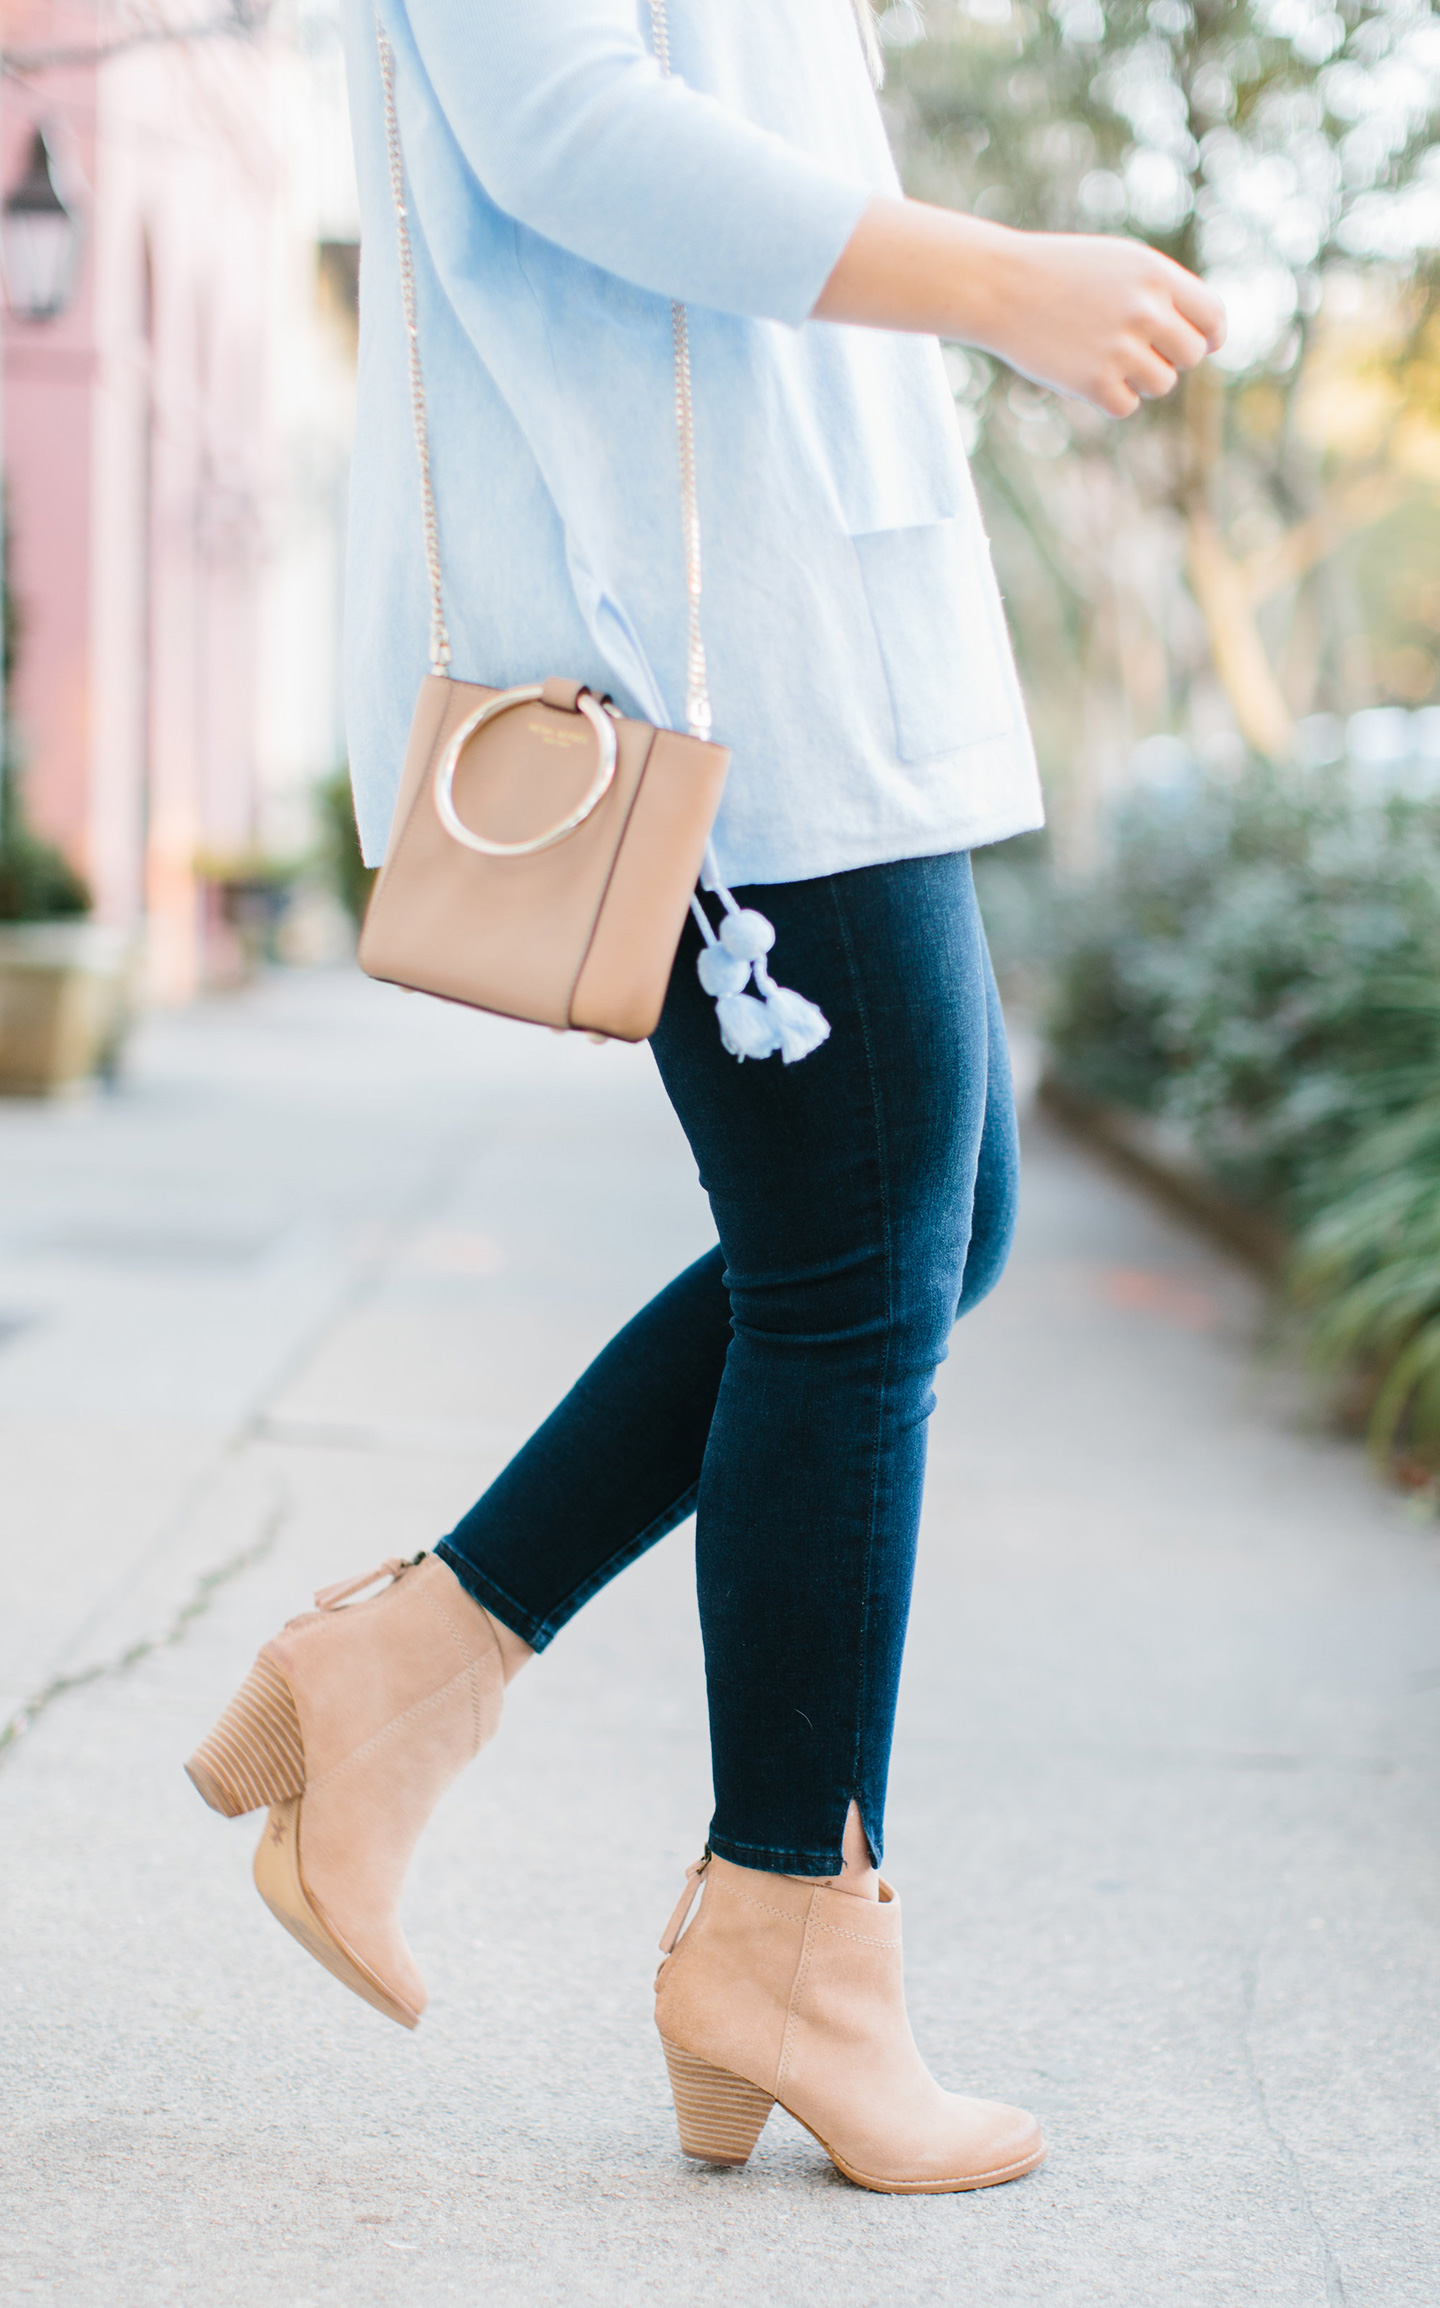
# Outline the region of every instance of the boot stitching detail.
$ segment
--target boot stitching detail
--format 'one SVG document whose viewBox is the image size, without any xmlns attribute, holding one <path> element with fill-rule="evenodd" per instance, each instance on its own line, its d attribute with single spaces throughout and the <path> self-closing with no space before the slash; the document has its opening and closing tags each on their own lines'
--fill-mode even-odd
<svg viewBox="0 0 1440 2308">
<path fill-rule="evenodd" d="M 794 2035 L 799 2023 L 799 2008 L 812 1951 L 812 1926 L 814 1900 L 813 1894 L 805 1917 L 802 1944 L 790 1995 L 773 2092 L 778 2100 L 781 2095 Z"/>
<path fill-rule="evenodd" d="M 324 1786 L 344 1771 L 366 1759 L 372 1751 L 416 1717 L 433 1709 L 445 1699 L 455 1686 L 469 1675 L 470 1669 L 465 1669 L 452 1676 L 446 1683 L 383 1725 L 359 1746 L 338 1761 L 322 1776 L 309 1782 L 308 1791 Z"/>
</svg>

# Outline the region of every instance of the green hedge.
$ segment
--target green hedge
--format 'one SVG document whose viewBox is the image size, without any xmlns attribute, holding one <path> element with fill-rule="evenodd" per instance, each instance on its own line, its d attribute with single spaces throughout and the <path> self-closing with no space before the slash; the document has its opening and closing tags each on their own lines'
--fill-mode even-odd
<svg viewBox="0 0 1440 2308">
<path fill-rule="evenodd" d="M 1199 1156 L 1234 1197 L 1278 1215 L 1297 1243 L 1291 1283 L 1321 1363 L 1359 1376 L 1372 1405 L 1375 1443 L 1440 1458 L 1440 798 L 1364 795 L 1344 768 L 1306 775 L 1256 768 L 1234 781 L 1193 781 L 1131 797 L 1109 828 L 1108 861 L 1085 886 L 1058 893 L 1049 915 L 1047 1034 L 1053 1071 L 1080 1091 L 1182 1123 Z"/>
</svg>

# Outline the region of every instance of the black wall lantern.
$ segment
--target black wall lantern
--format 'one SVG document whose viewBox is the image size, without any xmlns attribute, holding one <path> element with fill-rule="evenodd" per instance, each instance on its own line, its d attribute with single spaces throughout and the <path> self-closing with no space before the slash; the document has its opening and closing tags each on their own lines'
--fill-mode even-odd
<svg viewBox="0 0 1440 2308">
<path fill-rule="evenodd" d="M 40 322 L 56 318 L 66 309 L 74 289 L 81 239 L 81 222 L 56 186 L 51 145 L 43 128 L 35 128 L 24 173 L 0 203 L 0 260 L 9 310 L 21 321 Z"/>
</svg>

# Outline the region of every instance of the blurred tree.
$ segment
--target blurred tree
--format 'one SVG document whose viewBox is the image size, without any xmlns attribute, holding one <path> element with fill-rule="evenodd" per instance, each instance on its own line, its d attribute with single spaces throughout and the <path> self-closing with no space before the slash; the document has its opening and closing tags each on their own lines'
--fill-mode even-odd
<svg viewBox="0 0 1440 2308">
<path fill-rule="evenodd" d="M 1049 0 L 931 0 L 924 14 L 903 0 L 880 19 L 889 59 L 888 103 L 910 191 L 1005 221 L 1052 229 L 1133 231 L 1208 278 L 1226 298 L 1232 334 L 1224 354 L 1122 426 L 1037 389 L 975 352 L 949 352 L 952 381 L 973 442 L 1045 753 L 1081 819 L 1139 738 L 1178 727 L 1205 752 L 1235 741 L 1272 760 L 1293 752 L 1295 714 L 1371 703 L 1375 693 L 1352 539 L 1424 499 L 1433 595 L 1440 430 L 1440 19 L 1419 0 Z M 1394 626 L 1388 662 L 1404 668 L 1403 702 L 1420 703 L 1440 674 L 1440 623 L 1422 603 L 1427 554 L 1411 549 L 1415 581 L 1402 600 L 1385 570 L 1369 609 Z"/>
</svg>

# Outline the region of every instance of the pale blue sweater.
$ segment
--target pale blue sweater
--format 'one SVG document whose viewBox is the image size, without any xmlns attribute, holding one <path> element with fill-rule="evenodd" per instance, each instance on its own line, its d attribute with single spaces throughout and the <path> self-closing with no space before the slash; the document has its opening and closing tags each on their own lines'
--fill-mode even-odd
<svg viewBox="0 0 1440 2308">
<path fill-rule="evenodd" d="M 849 0 L 668 0 L 674 80 L 665 83 L 648 48 L 648 0 L 382 0 L 396 62 L 448 614 L 457 676 L 504 686 L 556 674 L 586 680 L 644 718 L 683 726 L 686 619 L 668 300 L 689 303 L 705 580 L 703 618 L 717 737 L 734 750 L 715 840 L 720 870 L 731 883 L 772 882 L 990 842 L 1041 821 L 1039 789 L 1004 619 L 935 341 L 806 321 L 867 200 L 898 188 Z M 349 73 L 363 228 L 359 403 L 349 543 L 347 685 L 351 759 L 366 857 L 383 854 L 416 687 L 427 666 L 427 594 L 372 0 L 348 0 Z"/>
</svg>

